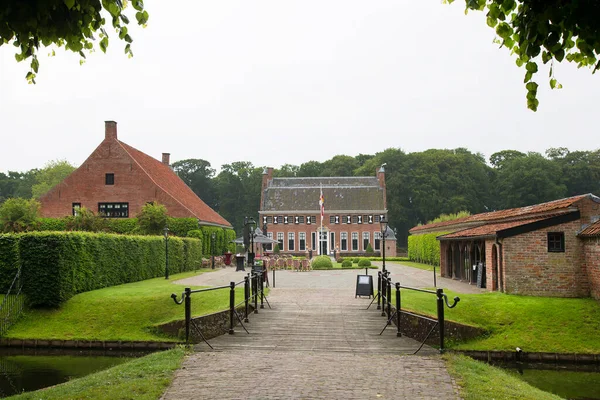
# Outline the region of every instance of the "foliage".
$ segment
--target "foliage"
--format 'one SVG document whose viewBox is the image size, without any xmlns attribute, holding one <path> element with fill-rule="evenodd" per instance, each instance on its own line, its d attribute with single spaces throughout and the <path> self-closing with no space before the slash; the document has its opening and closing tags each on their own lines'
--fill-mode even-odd
<svg viewBox="0 0 600 400">
<path fill-rule="evenodd" d="M 351 260 L 346 259 L 341 262 L 342 268 L 351 268 L 353 264 Z"/>
<path fill-rule="evenodd" d="M 71 218 L 52 218 L 42 217 L 37 219 L 35 224 L 36 228 L 35 229 L 39 231 L 63 231 L 67 230 L 67 223 Z"/>
<path fill-rule="evenodd" d="M 444 356 L 447 363 L 448 371 L 458 384 L 461 392 L 461 398 L 469 400 L 486 400 L 490 398 L 490 394 L 493 394 L 493 398 L 500 399 L 520 399 L 543 400 L 558 400 L 562 398 L 536 388 L 528 384 L 519 378 L 500 368 L 477 361 L 463 355 L 453 354 L 448 354 Z"/>
<path fill-rule="evenodd" d="M 329 269 L 333 268 L 333 264 L 329 256 L 322 255 L 316 257 L 312 260 L 311 267 L 316 270 L 323 269 Z"/>
<path fill-rule="evenodd" d="M 5 201 L 0 207 L 0 227 L 3 232 L 21 232 L 33 229 L 40 210 L 40 203 L 35 199 L 28 200 L 21 198 L 12 198 Z"/>
<path fill-rule="evenodd" d="M 182 346 L 171 350 L 154 353 L 78 379 L 71 380 L 65 383 L 37 391 L 24 393 L 10 398 L 16 400 L 38 399 L 42 398 L 46 400 L 83 399 L 110 400 L 120 398 L 134 398 L 142 400 L 151 400 L 160 398 L 173 379 L 174 373 L 180 367 L 186 352 Z"/>
<path fill-rule="evenodd" d="M 165 227 L 167 226 L 167 210 L 165 206 L 158 203 L 152 202 L 144 205 L 136 217 L 139 227 L 140 233 L 151 235 L 162 235 Z"/>
<path fill-rule="evenodd" d="M 191 188 L 193 192 L 209 206 L 214 209 L 218 204 L 214 180 L 215 170 L 208 161 L 201 159 L 188 159 L 174 162 L 171 167 L 183 181 Z"/>
<path fill-rule="evenodd" d="M 372 248 L 371 243 L 368 243 L 367 247 L 365 252 L 368 254 L 372 254 L 374 253 L 373 246 Z M 386 237 L 387 239 L 387 234 Z"/>
<path fill-rule="evenodd" d="M 597 28 L 597 21 L 600 16 L 600 4 L 593 0 L 574 1 L 554 0 L 535 1 L 529 0 L 465 0 L 467 10 L 476 10 L 486 12 L 488 26 L 495 29 L 497 37 L 496 42 L 502 47 L 506 47 L 515 58 L 517 66 L 524 68 L 525 75 L 524 81 L 527 92 L 527 107 L 535 112 L 539 104 L 537 97 L 538 84 L 531 79 L 539 72 L 540 61 L 544 64 L 550 63 L 549 72 L 549 84 L 552 89 L 559 89 L 563 86 L 556 80 L 553 72 L 554 62 L 561 62 L 565 60 L 575 63 L 579 68 L 588 66 L 594 74 L 600 67 L 600 63 L 597 59 L 600 49 L 600 33 Z M 444 0 L 450 4 L 455 0 Z"/>
<path fill-rule="evenodd" d="M 409 236 L 408 241 L 408 256 L 410 260 L 433 265 L 440 265 L 440 248 L 437 237 L 445 234 L 449 232 L 433 232 L 435 233 L 418 234 Z"/>
<path fill-rule="evenodd" d="M 60 183 L 70 174 L 76 169 L 75 167 L 65 160 L 55 160 L 47 163 L 42 170 L 39 171 L 35 176 L 35 183 L 32 187 L 32 196 L 37 199 L 46 193 L 51 189 Z"/>
<path fill-rule="evenodd" d="M 109 36 L 105 28 L 107 21 L 103 15 L 104 11 L 109 14 L 112 27 L 116 30 L 119 39 L 125 41 L 125 54 L 132 57 L 131 45 L 132 39 L 128 32 L 129 16 L 134 13 L 138 25 L 145 25 L 149 17 L 142 0 L 123 1 L 119 0 L 77 0 L 26 2 L 12 0 L 9 6 L 3 6 L 0 10 L 0 46 L 4 44 L 11 44 L 19 49 L 15 57 L 18 62 L 30 59 L 30 71 L 25 78 L 31 83 L 35 83 L 35 78 L 39 68 L 37 53 L 40 46 L 47 47 L 53 45 L 64 48 L 80 55 L 83 61 L 87 52 L 93 52 L 97 45 L 105 53 L 109 43 Z M 127 16 L 124 10 L 128 4 L 132 5 L 134 10 Z"/>
<path fill-rule="evenodd" d="M 274 254 L 280 254 L 280 250 L 278 242 L 276 245 L 275 243 L 274 251 L 273 249 Z"/>
<path fill-rule="evenodd" d="M 371 261 L 365 258 L 361 258 L 358 262 L 358 266 L 361 267 L 367 267 L 371 266 Z"/>
<path fill-rule="evenodd" d="M 31 306 L 56 307 L 76 294 L 100 288 L 138 281 L 163 275 L 165 271 L 165 240 L 161 237 L 153 237 L 131 236 L 77 232 L 35 232 L 20 235 L 19 256 L 21 263 L 27 267 L 23 269 L 24 290 Z M 188 249 L 184 252 L 183 240 L 172 236 L 169 240 L 169 269 L 172 274 L 197 268 L 201 242 L 195 240 L 188 243 Z M 193 245 L 199 249 L 191 249 Z"/>
<path fill-rule="evenodd" d="M 470 212 L 466 211 L 458 211 L 460 212 L 449 214 L 442 214 L 436 218 L 432 220 L 427 222 L 428 224 L 442 222 L 451 221 L 469 216 L 471 215 Z"/>
<path fill-rule="evenodd" d="M 354 264 L 358 264 L 360 260 L 360 258 L 358 257 L 354 257 L 352 261 Z"/>
<path fill-rule="evenodd" d="M 32 187 L 35 182 L 35 177 L 38 171 L 36 168 L 23 173 L 8 170 L 7 174 L 0 172 L 0 204 L 4 202 L 6 199 L 19 197 L 24 198 L 32 198 Z"/>
<path fill-rule="evenodd" d="M 0 293 L 6 293 L 14 278 L 18 269 L 19 264 L 18 255 L 18 246 L 19 236 L 12 234 L 0 234 Z"/>
<path fill-rule="evenodd" d="M 101 231 L 105 229 L 107 220 L 96 215 L 90 210 L 84 207 L 81 207 L 75 216 L 66 218 L 66 230 L 75 231 L 81 231 L 96 232 Z"/>
<path fill-rule="evenodd" d="M 108 233 L 125 234 L 137 234 L 139 229 L 138 226 L 138 222 L 136 218 L 110 218 L 104 220 L 104 228 Z M 173 232 L 170 233 L 173 234 Z"/>
</svg>

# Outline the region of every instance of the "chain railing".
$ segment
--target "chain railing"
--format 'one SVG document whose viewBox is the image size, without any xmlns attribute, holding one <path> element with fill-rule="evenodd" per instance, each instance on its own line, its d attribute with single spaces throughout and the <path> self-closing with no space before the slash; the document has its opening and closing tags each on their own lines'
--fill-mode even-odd
<svg viewBox="0 0 600 400">
<path fill-rule="evenodd" d="M 19 267 L 8 290 L 5 295 L 0 306 L 0 337 L 2 337 L 21 315 L 23 311 L 25 300 L 22 290 L 21 267 Z"/>
<path fill-rule="evenodd" d="M 229 325 L 228 334 L 235 334 L 235 321 L 237 320 L 248 335 L 249 333 L 244 323 L 250 322 L 248 318 L 250 305 L 253 302 L 254 313 L 258 313 L 258 303 L 260 297 L 260 308 L 264 308 L 264 301 L 270 306 L 264 292 L 264 283 L 262 271 L 254 270 L 241 281 L 237 283 L 233 281 L 228 285 L 193 290 L 190 288 L 185 288 L 180 300 L 177 300 L 177 296 L 174 292 L 170 297 L 174 300 L 176 304 L 184 304 L 185 308 L 184 312 L 185 318 L 185 333 L 186 343 L 189 343 L 191 329 L 210 347 L 213 348 L 204 335 L 199 325 L 198 321 L 192 318 L 191 301 L 192 294 L 218 290 L 224 290 L 229 289 Z M 236 287 L 243 284 L 244 286 L 244 299 L 240 302 L 236 304 Z M 242 304 L 244 307 L 244 318 L 241 317 L 237 310 Z"/>
</svg>

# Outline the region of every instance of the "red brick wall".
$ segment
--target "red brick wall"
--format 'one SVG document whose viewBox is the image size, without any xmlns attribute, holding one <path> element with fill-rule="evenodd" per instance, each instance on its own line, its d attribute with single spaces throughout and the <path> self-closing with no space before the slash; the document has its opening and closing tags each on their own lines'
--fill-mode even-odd
<svg viewBox="0 0 600 400">
<path fill-rule="evenodd" d="M 45 217 L 61 217 L 72 215 L 72 203 L 79 203 L 97 214 L 99 202 L 129 202 L 129 216 L 134 217 L 147 202 L 156 201 L 166 206 L 169 215 L 176 217 L 188 217 L 193 216 L 190 212 L 170 196 L 163 192 L 128 155 L 114 138 L 108 137 L 97 148 L 83 164 L 60 184 L 45 195 L 40 200 L 42 204 L 41 214 Z M 105 185 L 105 173 L 114 173 L 114 185 Z"/>
<path fill-rule="evenodd" d="M 502 241 L 505 276 L 505 291 L 512 294 L 566 297 L 585 297 L 589 295 L 589 285 L 584 262 L 584 250 L 583 243 L 576 235 L 581 228 L 581 221 L 578 220 L 508 238 Z M 547 251 L 547 232 L 564 232 L 565 240 L 565 252 L 556 253 Z"/>
<path fill-rule="evenodd" d="M 600 299 L 600 237 L 586 239 L 584 240 L 585 254 L 585 264 L 590 287 L 590 293 L 593 298 Z"/>
</svg>

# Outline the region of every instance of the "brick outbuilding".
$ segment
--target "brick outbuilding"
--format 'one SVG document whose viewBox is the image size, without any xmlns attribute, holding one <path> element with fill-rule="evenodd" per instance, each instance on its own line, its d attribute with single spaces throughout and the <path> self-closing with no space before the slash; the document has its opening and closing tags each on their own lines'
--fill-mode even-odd
<svg viewBox="0 0 600 400">
<path fill-rule="evenodd" d="M 383 166 L 376 171 L 376 175 L 371 177 L 307 177 L 273 178 L 273 168 L 267 168 L 263 175 L 259 215 L 262 228 L 268 237 L 278 241 L 281 253 L 304 255 L 310 251 L 312 255 L 323 254 L 348 256 L 365 254 L 369 243 L 376 253 L 381 253 L 383 249 L 382 233 L 380 223 L 382 216 L 387 220 L 387 207 L 385 177 L 385 172 Z M 385 244 L 386 256 L 396 256 L 396 242 L 394 233 L 388 228 Z M 324 200 L 323 215 L 320 206 L 321 192 Z M 266 251 L 272 251 L 274 246 L 269 246 Z"/>
<path fill-rule="evenodd" d="M 440 269 L 442 276 L 461 280 L 484 287 L 491 291 L 500 291 L 513 294 L 564 297 L 586 297 L 591 295 L 600 299 L 600 245 L 599 240 L 600 198 L 592 194 L 586 194 L 530 206 L 473 215 L 459 219 L 414 227 L 409 231 L 413 235 L 438 232 L 451 232 L 438 236 L 440 247 Z"/>
<path fill-rule="evenodd" d="M 165 206 L 169 215 L 173 217 L 196 217 L 201 225 L 217 226 L 231 229 L 231 224 L 208 206 L 178 177 L 170 167 L 170 153 L 163 153 L 161 162 L 119 140 L 117 136 L 117 123 L 113 121 L 105 121 L 105 138 L 86 160 L 83 164 L 60 183 L 40 198 L 42 217 L 62 217 L 76 214 L 79 208 L 84 207 L 107 218 L 126 218 L 135 217 L 148 202 L 157 202 Z"/>
</svg>

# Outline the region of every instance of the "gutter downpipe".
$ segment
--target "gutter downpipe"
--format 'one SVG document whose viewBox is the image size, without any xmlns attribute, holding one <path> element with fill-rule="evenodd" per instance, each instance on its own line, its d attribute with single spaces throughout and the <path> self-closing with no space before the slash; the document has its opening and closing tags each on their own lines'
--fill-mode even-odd
<svg viewBox="0 0 600 400">
<path fill-rule="evenodd" d="M 497 235 L 496 236 L 495 242 L 498 247 L 497 261 L 498 267 L 498 272 L 499 288 L 502 293 L 504 293 L 504 285 L 503 287 L 504 280 L 503 265 L 502 260 L 503 262 L 502 251 L 502 243 Z"/>
</svg>

